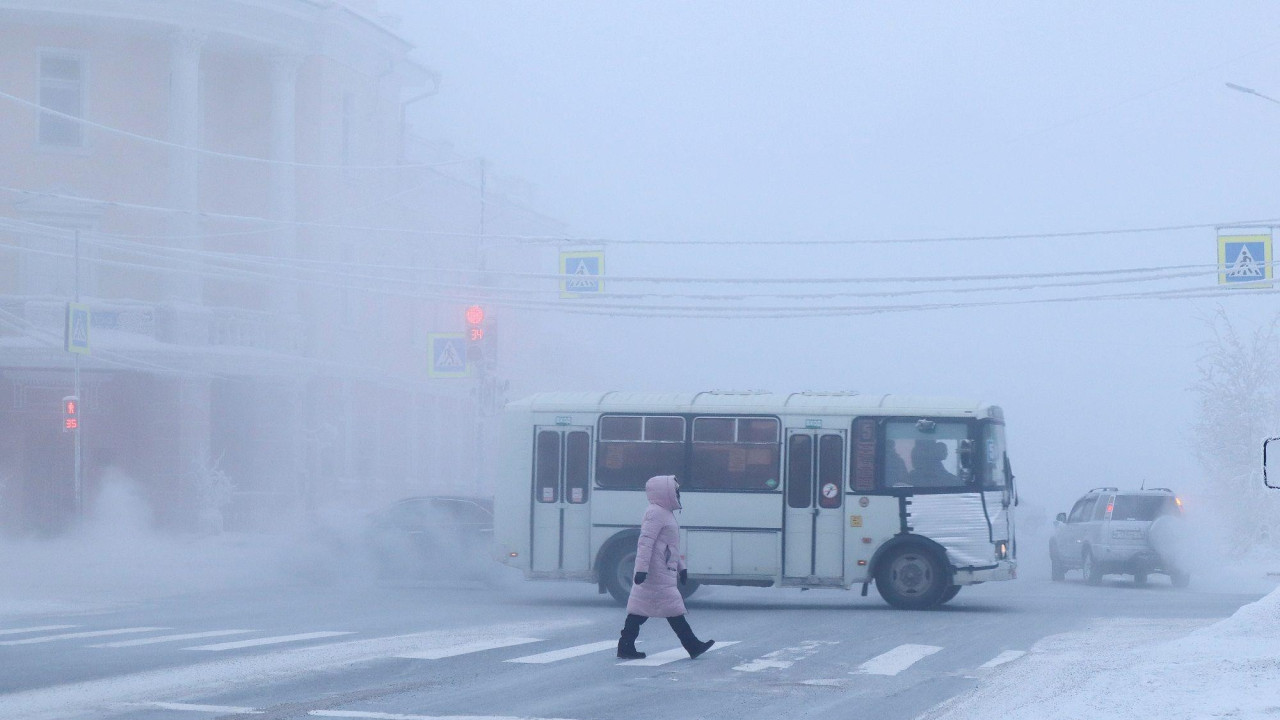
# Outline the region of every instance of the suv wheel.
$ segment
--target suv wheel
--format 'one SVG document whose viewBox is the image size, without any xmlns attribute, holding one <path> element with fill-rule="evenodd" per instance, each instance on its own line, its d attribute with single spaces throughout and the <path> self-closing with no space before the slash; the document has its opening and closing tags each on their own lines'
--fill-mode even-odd
<svg viewBox="0 0 1280 720">
<path fill-rule="evenodd" d="M 1098 585 L 1102 582 L 1103 574 L 1102 569 L 1100 565 L 1095 562 L 1091 549 L 1085 548 L 1083 556 L 1083 562 L 1082 569 L 1085 582 L 1090 585 Z"/>
<path fill-rule="evenodd" d="M 1145 572 L 1138 572 L 1134 574 L 1134 582 L 1135 586 L 1143 586 L 1147 585 L 1148 579 L 1148 574 Z"/>
</svg>

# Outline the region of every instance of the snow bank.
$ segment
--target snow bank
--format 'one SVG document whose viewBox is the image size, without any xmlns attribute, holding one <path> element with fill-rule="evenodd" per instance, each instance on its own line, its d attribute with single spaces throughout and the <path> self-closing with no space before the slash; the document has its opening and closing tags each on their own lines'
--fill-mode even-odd
<svg viewBox="0 0 1280 720">
<path fill-rule="evenodd" d="M 1195 621 L 1118 619 L 1099 622 L 1085 630 L 1044 638 L 1024 658 L 1004 666 L 974 689 L 921 716 L 933 720 L 960 720 L 975 719 L 1030 720 L 1050 719 L 1131 720 L 1135 718 L 1274 718 L 1280 715 L 1280 592 L 1279 588 L 1257 602 L 1242 607 L 1230 618 L 1194 629 Z"/>
</svg>

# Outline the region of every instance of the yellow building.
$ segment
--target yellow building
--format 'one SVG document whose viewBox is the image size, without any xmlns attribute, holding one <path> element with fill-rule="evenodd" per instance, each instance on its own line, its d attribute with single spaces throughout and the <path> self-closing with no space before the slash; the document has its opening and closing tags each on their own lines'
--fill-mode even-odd
<svg viewBox="0 0 1280 720">
<path fill-rule="evenodd" d="M 477 164 L 421 157 L 404 133 L 406 108 L 439 86 L 434 73 L 410 59 L 411 46 L 370 1 L 300 0 L 0 0 L 0 527 L 13 532 L 55 532 L 76 512 L 70 436 L 60 430 L 60 399 L 72 392 L 71 356 L 62 348 L 64 308 L 76 291 L 75 245 L 79 236 L 79 295 L 92 309 L 92 354 L 84 360 L 81 389 L 84 503 L 90 508 L 103 483 L 117 477 L 139 484 L 163 527 L 191 528 L 218 498 L 215 478 L 224 473 L 235 489 L 223 515 L 235 526 L 271 526 L 323 502 L 351 496 L 369 502 L 407 492 L 483 490 L 473 462 L 478 417 L 473 382 L 426 379 L 427 332 L 460 329 L 465 296 L 453 289 L 476 278 L 426 274 L 412 269 L 477 267 L 479 225 L 511 232 L 543 232 L 555 223 L 477 192 Z"/>
</svg>

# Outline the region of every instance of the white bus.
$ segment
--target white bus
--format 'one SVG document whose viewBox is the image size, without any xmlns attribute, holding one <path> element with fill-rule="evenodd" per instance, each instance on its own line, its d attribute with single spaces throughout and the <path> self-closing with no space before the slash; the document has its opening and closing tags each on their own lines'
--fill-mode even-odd
<svg viewBox="0 0 1280 720">
<path fill-rule="evenodd" d="M 925 610 L 949 601 L 965 585 L 1017 577 L 1013 521 L 1016 494 L 1006 449 L 1003 414 L 998 406 L 961 401 L 845 393 L 706 392 L 680 395 L 607 392 L 540 394 L 506 406 L 495 500 L 495 538 L 500 559 L 535 579 L 589 580 L 624 603 L 630 588 L 639 522 L 647 505 L 643 484 L 653 475 L 675 474 L 682 491 L 681 540 L 691 582 L 683 589 L 687 595 L 700 584 L 847 589 L 861 583 L 863 596 L 873 581 L 885 601 L 898 608 Z"/>
</svg>

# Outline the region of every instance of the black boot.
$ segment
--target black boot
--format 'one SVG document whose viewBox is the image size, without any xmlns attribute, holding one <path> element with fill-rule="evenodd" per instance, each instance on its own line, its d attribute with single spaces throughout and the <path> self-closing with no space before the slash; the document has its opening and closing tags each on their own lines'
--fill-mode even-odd
<svg viewBox="0 0 1280 720">
<path fill-rule="evenodd" d="M 691 659 L 696 658 L 714 646 L 715 640 L 701 641 L 697 639 L 684 616 L 668 618 L 669 623 L 679 638 L 683 647 L 688 653 Z"/>
<path fill-rule="evenodd" d="M 646 653 L 640 652 L 635 648 L 635 642 L 642 624 L 647 618 L 638 615 L 628 614 L 618 644 L 617 657 L 625 660 L 642 659 L 646 657 Z"/>
</svg>

